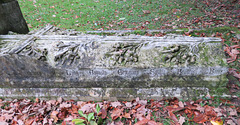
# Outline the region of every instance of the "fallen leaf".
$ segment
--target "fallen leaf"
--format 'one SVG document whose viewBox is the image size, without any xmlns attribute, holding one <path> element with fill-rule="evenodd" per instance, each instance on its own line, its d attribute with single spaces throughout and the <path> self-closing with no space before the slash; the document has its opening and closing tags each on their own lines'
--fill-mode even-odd
<svg viewBox="0 0 240 125">
<path fill-rule="evenodd" d="M 112 107 L 117 108 L 115 107 L 122 106 L 120 102 L 111 102 Z"/>
<path fill-rule="evenodd" d="M 179 107 L 183 108 L 184 106 L 183 102 L 181 101 L 178 102 Z"/>
<path fill-rule="evenodd" d="M 137 113 L 142 114 L 146 114 L 147 110 L 145 107 L 146 106 L 141 106 L 141 107 L 137 109 Z"/>
<path fill-rule="evenodd" d="M 19 120 L 17 121 L 18 125 L 24 125 L 24 122 L 21 120 Z"/>
<path fill-rule="evenodd" d="M 240 53 L 239 50 L 235 49 L 233 49 L 232 48 L 231 53 L 236 55 Z"/>
<path fill-rule="evenodd" d="M 237 124 L 240 125 L 240 118 L 237 119 Z"/>
<path fill-rule="evenodd" d="M 10 125 L 6 122 L 0 122 L 0 125 Z"/>
<path fill-rule="evenodd" d="M 146 119 L 141 119 L 143 120 L 139 121 L 133 125 L 143 125 L 147 124 L 149 120 L 145 118 Z"/>
<path fill-rule="evenodd" d="M 238 116 L 236 109 L 228 108 L 229 115 L 232 116 Z"/>
<path fill-rule="evenodd" d="M 147 100 L 140 100 L 135 102 L 138 102 L 136 103 L 143 105 L 147 105 Z"/>
<path fill-rule="evenodd" d="M 206 109 L 204 110 L 206 111 L 204 111 L 207 116 L 209 116 L 216 117 L 217 115 L 215 111 L 212 109 L 215 107 L 211 107 L 207 105 L 203 107 Z"/>
<path fill-rule="evenodd" d="M 63 101 L 63 98 L 61 97 L 60 97 L 56 100 L 60 103 L 64 102 Z"/>
<path fill-rule="evenodd" d="M 178 121 L 180 124 L 181 125 L 185 122 L 185 117 L 180 116 L 179 121 Z"/>
<path fill-rule="evenodd" d="M 101 118 L 104 119 L 106 118 L 107 114 L 107 112 L 105 108 L 102 108 L 101 111 L 102 113 Z"/>
<path fill-rule="evenodd" d="M 126 113 L 122 116 L 125 118 L 131 118 L 130 113 Z"/>
<path fill-rule="evenodd" d="M 204 114 L 198 114 L 200 115 L 195 115 L 193 119 L 194 122 L 201 124 L 207 121 L 208 121 L 208 117 Z"/>
<path fill-rule="evenodd" d="M 71 106 L 72 105 L 67 103 L 67 102 L 63 102 L 65 103 L 60 104 L 60 108 L 70 108 Z"/>
<path fill-rule="evenodd" d="M 95 104 L 87 103 L 89 104 L 86 104 L 79 109 L 80 110 L 84 112 L 82 113 L 88 113 L 93 112 L 93 110 L 95 107 L 94 108 Z"/>
<path fill-rule="evenodd" d="M 64 121 L 72 121 L 74 119 L 73 116 L 68 116 L 70 117 L 64 118 Z"/>
<path fill-rule="evenodd" d="M 36 98 L 35 101 L 37 103 L 39 103 L 40 99 L 39 101 L 39 98 Z"/>
<path fill-rule="evenodd" d="M 178 119 L 177 118 L 172 112 L 168 112 L 169 116 L 170 120 L 171 119 L 176 123 L 178 123 Z"/>
<path fill-rule="evenodd" d="M 228 125 L 236 125 L 236 123 L 231 120 L 227 120 L 227 123 Z M 213 125 L 220 125 L 220 124 L 214 124 L 211 122 Z M 222 125 L 222 124 L 221 125 Z"/>
<path fill-rule="evenodd" d="M 142 10 L 144 14 L 150 14 L 151 12 L 152 11 L 146 10 Z"/>
<path fill-rule="evenodd" d="M 120 109 L 116 108 L 114 108 L 113 113 L 112 111 L 111 117 L 114 121 L 115 120 L 119 117 L 120 117 L 120 116 L 122 112 Z"/>
<path fill-rule="evenodd" d="M 156 122 L 151 120 L 147 122 L 147 125 L 160 125 Z"/>
<path fill-rule="evenodd" d="M 115 121 L 115 125 L 124 125 L 121 121 L 117 121 L 116 123 Z"/>
<path fill-rule="evenodd" d="M 131 108 L 133 106 L 131 102 L 126 102 L 125 104 L 127 108 Z"/>
<path fill-rule="evenodd" d="M 29 118 L 27 120 L 26 119 L 24 124 L 27 125 L 32 125 L 32 124 L 34 121 L 35 120 L 31 117 Z"/>
<path fill-rule="evenodd" d="M 55 124 L 57 122 L 58 118 L 57 116 L 59 112 L 57 111 L 52 111 L 51 115 L 50 116 L 52 119 L 53 117 Z"/>
</svg>

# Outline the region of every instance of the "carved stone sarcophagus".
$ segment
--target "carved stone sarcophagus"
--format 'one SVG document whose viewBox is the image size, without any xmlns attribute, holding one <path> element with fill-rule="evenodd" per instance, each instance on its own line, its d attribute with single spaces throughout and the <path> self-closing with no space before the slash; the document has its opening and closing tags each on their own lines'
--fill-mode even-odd
<svg viewBox="0 0 240 125">
<path fill-rule="evenodd" d="M 15 35 L 1 36 L 0 47 L 0 83 L 0 95 L 7 97 L 17 97 L 21 96 L 32 97 L 41 97 L 45 98 L 63 96 L 61 97 L 85 100 L 93 99 L 98 100 L 115 98 L 129 100 L 136 97 L 159 99 L 163 97 L 172 97 L 174 96 L 186 99 L 210 93 L 215 94 L 220 90 L 224 90 L 227 81 L 226 74 L 228 70 L 224 53 L 219 38 L 197 37 L 193 37 L 170 34 L 163 37 L 153 37 L 133 35 L 125 36 L 109 36 L 87 35 L 69 34 L 71 35 L 59 35 L 58 30 L 49 26 L 32 35 Z"/>
</svg>

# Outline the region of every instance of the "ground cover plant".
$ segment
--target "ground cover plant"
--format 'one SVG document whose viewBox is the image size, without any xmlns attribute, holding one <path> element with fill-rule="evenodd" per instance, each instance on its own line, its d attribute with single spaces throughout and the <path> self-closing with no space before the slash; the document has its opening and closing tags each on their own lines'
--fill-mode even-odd
<svg viewBox="0 0 240 125">
<path fill-rule="evenodd" d="M 144 30 L 169 29 L 178 29 L 182 31 L 178 32 L 170 32 L 189 36 L 214 37 L 220 37 L 226 54 L 229 65 L 229 82 L 226 86 L 229 90 L 231 97 L 227 98 L 207 95 L 201 98 L 192 100 L 180 100 L 176 98 L 164 99 L 159 101 L 153 100 L 142 100 L 138 98 L 129 102 L 125 101 L 118 101 L 114 102 L 106 101 L 100 102 L 88 101 L 88 102 L 69 100 L 65 102 L 62 98 L 47 101 L 36 99 L 30 100 L 26 99 L 14 100 L 10 101 L 6 100 L 0 100 L 0 124 L 23 124 L 27 125 L 34 124 L 74 124 L 77 120 L 73 119 L 82 119 L 79 124 L 90 124 L 90 121 L 100 122 L 100 124 L 117 124 L 115 125 L 130 124 L 142 125 L 146 124 L 153 125 L 161 124 L 168 125 L 172 124 L 189 125 L 196 124 L 219 125 L 226 124 L 235 125 L 240 124 L 240 93 L 239 89 L 240 73 L 240 43 L 239 39 L 240 17 L 240 4 L 238 0 L 204 0 L 200 1 L 190 0 L 104 0 L 54 0 L 50 1 L 44 0 L 18 0 L 25 18 L 31 31 L 50 23 L 60 28 L 73 29 L 84 32 L 91 30 L 135 30 L 135 34 L 160 37 L 166 35 L 166 33 L 157 32 L 149 33 Z M 97 113 L 97 104 L 101 109 Z"/>
</svg>

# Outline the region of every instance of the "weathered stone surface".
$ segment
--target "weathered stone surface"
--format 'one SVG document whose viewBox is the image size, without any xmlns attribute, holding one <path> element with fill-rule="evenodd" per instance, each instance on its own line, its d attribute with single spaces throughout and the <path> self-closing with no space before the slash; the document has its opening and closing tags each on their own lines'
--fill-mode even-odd
<svg viewBox="0 0 240 125">
<path fill-rule="evenodd" d="M 177 97 L 183 99 L 187 99 L 196 97 L 201 96 L 203 96 L 209 91 L 208 88 L 202 87 L 169 87 L 167 88 L 0 88 L 0 96 L 4 98 L 10 98 L 8 97 L 19 98 L 27 97 L 32 98 L 39 97 L 45 99 L 55 99 L 59 97 L 68 98 L 66 99 L 85 100 L 92 100 L 96 101 L 109 100 L 122 100 L 131 101 L 137 97 L 138 97 L 142 99 L 153 99 L 160 100 L 161 98 L 168 97 Z"/>
<path fill-rule="evenodd" d="M 25 19 L 24 19 L 22 14 L 17 0 L 1 0 L 0 3 L 0 34 L 7 34 L 9 30 L 17 33 L 24 34 L 28 33 L 29 31 L 28 27 L 26 23 Z"/>
<path fill-rule="evenodd" d="M 0 95 L 7 97 L 15 96 L 40 97 L 50 97 L 62 96 L 77 99 L 89 100 L 89 98 L 102 99 L 128 99 L 138 97 L 159 99 L 163 97 L 175 96 L 186 99 L 205 94 L 209 92 L 215 94 L 219 90 L 224 90 L 227 81 L 226 74 L 228 69 L 225 57 L 220 43 L 221 39 L 215 38 L 192 37 L 175 35 L 168 35 L 164 37 L 151 37 L 131 35 L 129 36 L 107 36 L 85 35 L 49 35 L 46 33 L 42 35 L 34 36 L 34 41 L 26 40 L 33 36 L 26 35 L 22 36 L 16 35 L 1 36 L 0 47 L 0 76 L 1 88 Z M 99 92 L 93 92 L 91 88 L 99 89 Z"/>
</svg>

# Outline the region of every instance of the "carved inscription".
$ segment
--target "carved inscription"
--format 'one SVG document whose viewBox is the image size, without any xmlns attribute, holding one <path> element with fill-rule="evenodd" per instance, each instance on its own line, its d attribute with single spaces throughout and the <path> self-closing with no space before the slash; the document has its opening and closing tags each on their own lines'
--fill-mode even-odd
<svg viewBox="0 0 240 125">
<path fill-rule="evenodd" d="M 70 69 L 66 71 L 66 74 L 69 78 L 74 77 L 84 77 L 88 78 L 103 77 L 119 76 L 127 78 L 134 78 L 142 76 L 142 75 L 149 76 L 150 79 L 157 79 L 162 76 L 174 75 L 175 76 L 191 76 L 198 75 L 209 76 L 220 75 L 225 73 L 229 70 L 227 68 L 217 67 L 209 67 L 211 68 L 205 67 L 183 67 L 181 68 L 168 68 L 144 69 L 125 68 L 119 69 L 88 69 L 76 70 Z"/>
<path fill-rule="evenodd" d="M 119 69 L 118 71 L 118 75 L 129 76 L 129 75 L 134 76 L 138 76 L 140 72 L 141 71 L 135 70 L 123 69 Z"/>
</svg>

